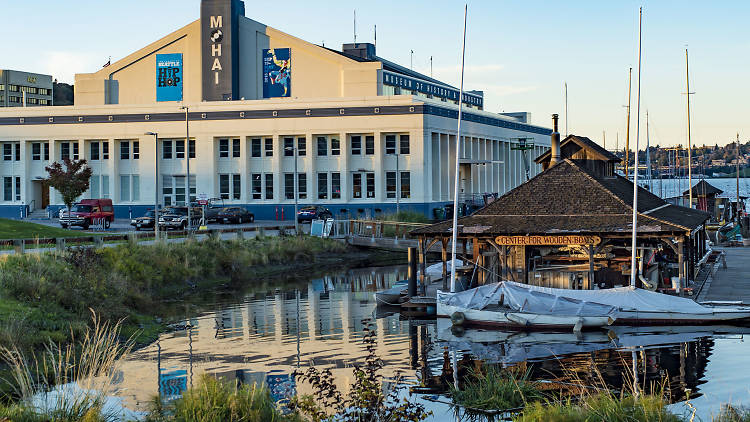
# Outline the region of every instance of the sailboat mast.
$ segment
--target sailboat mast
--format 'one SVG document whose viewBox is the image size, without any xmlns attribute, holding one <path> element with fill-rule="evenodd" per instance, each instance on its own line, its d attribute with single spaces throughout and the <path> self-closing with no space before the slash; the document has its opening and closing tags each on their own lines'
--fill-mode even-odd
<svg viewBox="0 0 750 422">
<path fill-rule="evenodd" d="M 737 148 L 736 167 L 737 168 L 736 187 L 737 197 L 736 212 L 735 212 L 737 224 L 741 223 L 740 222 L 740 215 L 739 217 L 740 209 L 740 198 L 739 185 L 740 163 L 740 150 L 739 135 L 737 132 L 736 144 Z"/>
<path fill-rule="evenodd" d="M 689 86 L 689 69 L 688 54 L 688 50 L 686 47 L 685 51 L 686 55 L 686 85 L 687 107 L 687 124 L 688 146 L 688 179 L 689 201 L 689 206 L 691 209 L 693 205 L 692 184 L 692 152 L 691 135 L 690 112 L 690 96 L 691 94 Z"/>
<path fill-rule="evenodd" d="M 456 142 L 455 161 L 454 194 L 453 222 L 452 231 L 451 275 L 450 290 L 453 294 L 456 290 L 456 267 L 455 263 L 456 255 L 458 224 L 457 225 L 458 211 L 458 199 L 459 173 L 459 165 L 461 145 L 461 132 L 462 110 L 464 82 L 465 56 L 466 28 L 468 5 L 465 5 L 464 25 L 462 47 L 462 62 L 461 69 L 460 88 Z"/>
<path fill-rule="evenodd" d="M 639 31 L 638 54 L 638 77 L 637 100 L 636 132 L 635 157 L 635 167 L 633 185 L 633 202 L 632 207 L 633 211 L 632 220 L 631 269 L 630 267 L 631 275 L 630 286 L 634 288 L 636 284 L 636 274 L 637 270 L 636 261 L 637 216 L 638 212 L 638 176 L 637 165 L 638 161 L 637 156 L 639 139 L 640 119 L 640 103 L 641 81 L 641 59 L 642 37 L 642 8 L 639 8 Z"/>
<path fill-rule="evenodd" d="M 650 153 L 650 145 L 649 130 L 649 126 L 648 109 L 646 112 L 646 124 L 647 122 L 646 131 L 647 138 L 646 151 L 646 169 L 648 173 L 646 178 L 648 185 L 648 190 L 653 193 L 652 184 L 651 166 Z M 636 158 L 636 172 L 637 170 L 637 160 Z"/>
<path fill-rule="evenodd" d="M 632 71 L 632 67 L 630 67 L 629 70 L 628 98 L 628 104 L 626 105 L 627 111 L 627 120 L 626 135 L 625 158 L 625 177 L 629 179 L 629 150 L 630 128 L 630 119 L 631 97 L 631 93 Z"/>
</svg>

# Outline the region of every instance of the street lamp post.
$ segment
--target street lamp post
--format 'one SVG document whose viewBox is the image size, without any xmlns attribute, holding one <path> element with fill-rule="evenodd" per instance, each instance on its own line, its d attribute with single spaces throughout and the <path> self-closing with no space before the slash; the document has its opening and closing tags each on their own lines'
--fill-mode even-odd
<svg viewBox="0 0 750 422">
<path fill-rule="evenodd" d="M 186 169 L 187 177 L 186 175 L 187 193 L 187 215 L 188 219 L 187 226 L 188 232 L 191 233 L 192 231 L 191 206 L 191 199 L 190 192 L 191 194 L 190 173 L 190 155 L 189 122 L 189 106 L 183 106 L 179 108 L 185 111 L 186 135 Z"/>
<path fill-rule="evenodd" d="M 158 138 L 158 134 L 154 132 L 146 132 L 145 135 L 150 135 L 154 136 L 155 142 L 155 191 L 154 222 L 154 226 L 155 242 L 158 242 L 159 238 L 158 223 L 158 209 L 159 199 L 158 201 L 159 193 L 159 161 Z"/>
<path fill-rule="evenodd" d="M 294 193 L 294 215 L 295 235 L 299 235 L 298 216 L 298 173 L 297 152 L 297 148 L 293 143 L 292 147 L 284 147 L 287 151 L 291 149 L 293 151 L 294 159 L 294 173 L 293 177 Z"/>
</svg>

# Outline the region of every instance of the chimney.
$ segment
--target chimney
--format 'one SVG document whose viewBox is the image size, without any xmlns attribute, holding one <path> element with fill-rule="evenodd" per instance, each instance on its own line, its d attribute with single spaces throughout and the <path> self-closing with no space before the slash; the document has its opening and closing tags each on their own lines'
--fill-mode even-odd
<svg viewBox="0 0 750 422">
<path fill-rule="evenodd" d="M 554 165 L 560 161 L 560 134 L 558 131 L 558 121 L 559 117 L 557 113 L 552 115 L 553 123 L 553 131 L 551 134 L 551 155 L 550 166 Z"/>
</svg>

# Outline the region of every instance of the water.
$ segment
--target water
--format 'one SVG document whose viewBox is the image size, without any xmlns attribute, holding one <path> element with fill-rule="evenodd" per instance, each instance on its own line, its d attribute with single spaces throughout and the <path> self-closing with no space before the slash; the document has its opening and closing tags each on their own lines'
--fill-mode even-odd
<svg viewBox="0 0 750 422">
<path fill-rule="evenodd" d="M 653 179 L 653 187 L 652 192 L 657 195 L 665 198 L 679 196 L 688 189 L 688 178 L 683 179 Z M 737 180 L 734 178 L 705 178 L 706 182 L 724 191 L 721 196 L 736 200 L 737 188 Z M 741 196 L 750 196 L 750 178 L 740 178 L 739 185 Z M 692 185 L 696 185 L 701 179 L 694 177 L 692 181 Z M 643 184 L 644 180 L 642 177 L 639 177 L 639 185 Z"/>
<path fill-rule="evenodd" d="M 341 386 L 348 386 L 352 383 L 351 364 L 363 362 L 365 354 L 361 341 L 365 326 L 362 320 L 372 318 L 377 337 L 377 352 L 385 362 L 384 375 L 391 380 L 400 370 L 406 383 L 422 385 L 427 393 L 419 399 L 433 412 L 432 421 L 457 420 L 449 405 L 426 399 L 448 400 L 442 395 L 453 378 L 454 357 L 459 378 L 484 360 L 529 368 L 535 378 L 568 383 L 572 372 L 588 383 L 595 383 L 599 373 L 610 387 L 620 388 L 629 382 L 622 375 L 627 367 L 631 369 L 635 350 L 641 382 L 657 381 L 667 377 L 675 411 L 683 412 L 686 389 L 690 389 L 691 400 L 704 420 L 718 411 L 722 403 L 750 404 L 750 374 L 746 370 L 749 362 L 750 346 L 744 341 L 746 330 L 724 328 L 718 334 L 704 328 L 682 328 L 665 333 L 641 333 L 620 329 L 618 333 L 594 332 L 578 337 L 571 333 L 549 334 L 469 330 L 459 337 L 453 334 L 448 321 L 408 321 L 395 314 L 378 314 L 372 293 L 406 277 L 406 268 L 401 266 L 355 270 L 331 275 L 282 290 L 250 293 L 228 300 L 217 300 L 213 311 L 185 321 L 191 328 L 161 335 L 158 342 L 135 352 L 123 363 L 116 388 L 125 406 L 132 410 L 143 410 L 154 395 L 161 393 L 164 400 L 175 399 L 187 387 L 195 384 L 201 374 L 208 373 L 243 382 L 266 381 L 280 397 L 285 391 L 310 392 L 310 388 L 289 378 L 294 369 L 314 366 L 319 369 L 330 368 Z"/>
</svg>

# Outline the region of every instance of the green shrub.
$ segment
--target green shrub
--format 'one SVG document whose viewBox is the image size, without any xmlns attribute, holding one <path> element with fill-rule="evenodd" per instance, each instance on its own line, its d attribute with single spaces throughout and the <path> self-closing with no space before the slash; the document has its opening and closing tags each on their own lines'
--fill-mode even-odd
<svg viewBox="0 0 750 422">
<path fill-rule="evenodd" d="M 233 383 L 218 380 L 208 375 L 203 375 L 196 386 L 184 392 L 182 397 L 166 405 L 162 404 L 159 398 L 154 399 L 150 413 L 146 420 L 148 422 L 252 422 L 296 421 L 300 419 L 295 415 L 285 415 L 281 413 L 272 399 L 268 390 L 263 387 L 244 385 L 238 386 Z"/>
<path fill-rule="evenodd" d="M 717 422 L 750 422 L 750 409 L 735 406 L 728 404 L 726 404 L 721 407 L 720 413 L 711 420 Z"/>
<path fill-rule="evenodd" d="M 585 394 L 580 402 L 574 404 L 570 401 L 558 402 L 536 402 L 529 405 L 514 421 L 519 422 L 583 422 L 596 421 L 619 422 L 680 422 L 682 419 L 668 411 L 666 407 L 668 403 L 660 396 L 650 395 L 627 395 L 619 396 L 606 392 L 595 394 Z"/>
<path fill-rule="evenodd" d="M 518 408 L 523 406 L 527 403 L 541 400 L 543 397 L 536 383 L 529 381 L 529 372 L 521 373 L 517 371 L 503 369 L 497 365 L 485 365 L 482 371 L 475 371 L 471 373 L 462 389 L 456 389 L 451 385 L 451 393 L 454 403 L 469 408 L 487 410 L 502 410 Z"/>
</svg>

